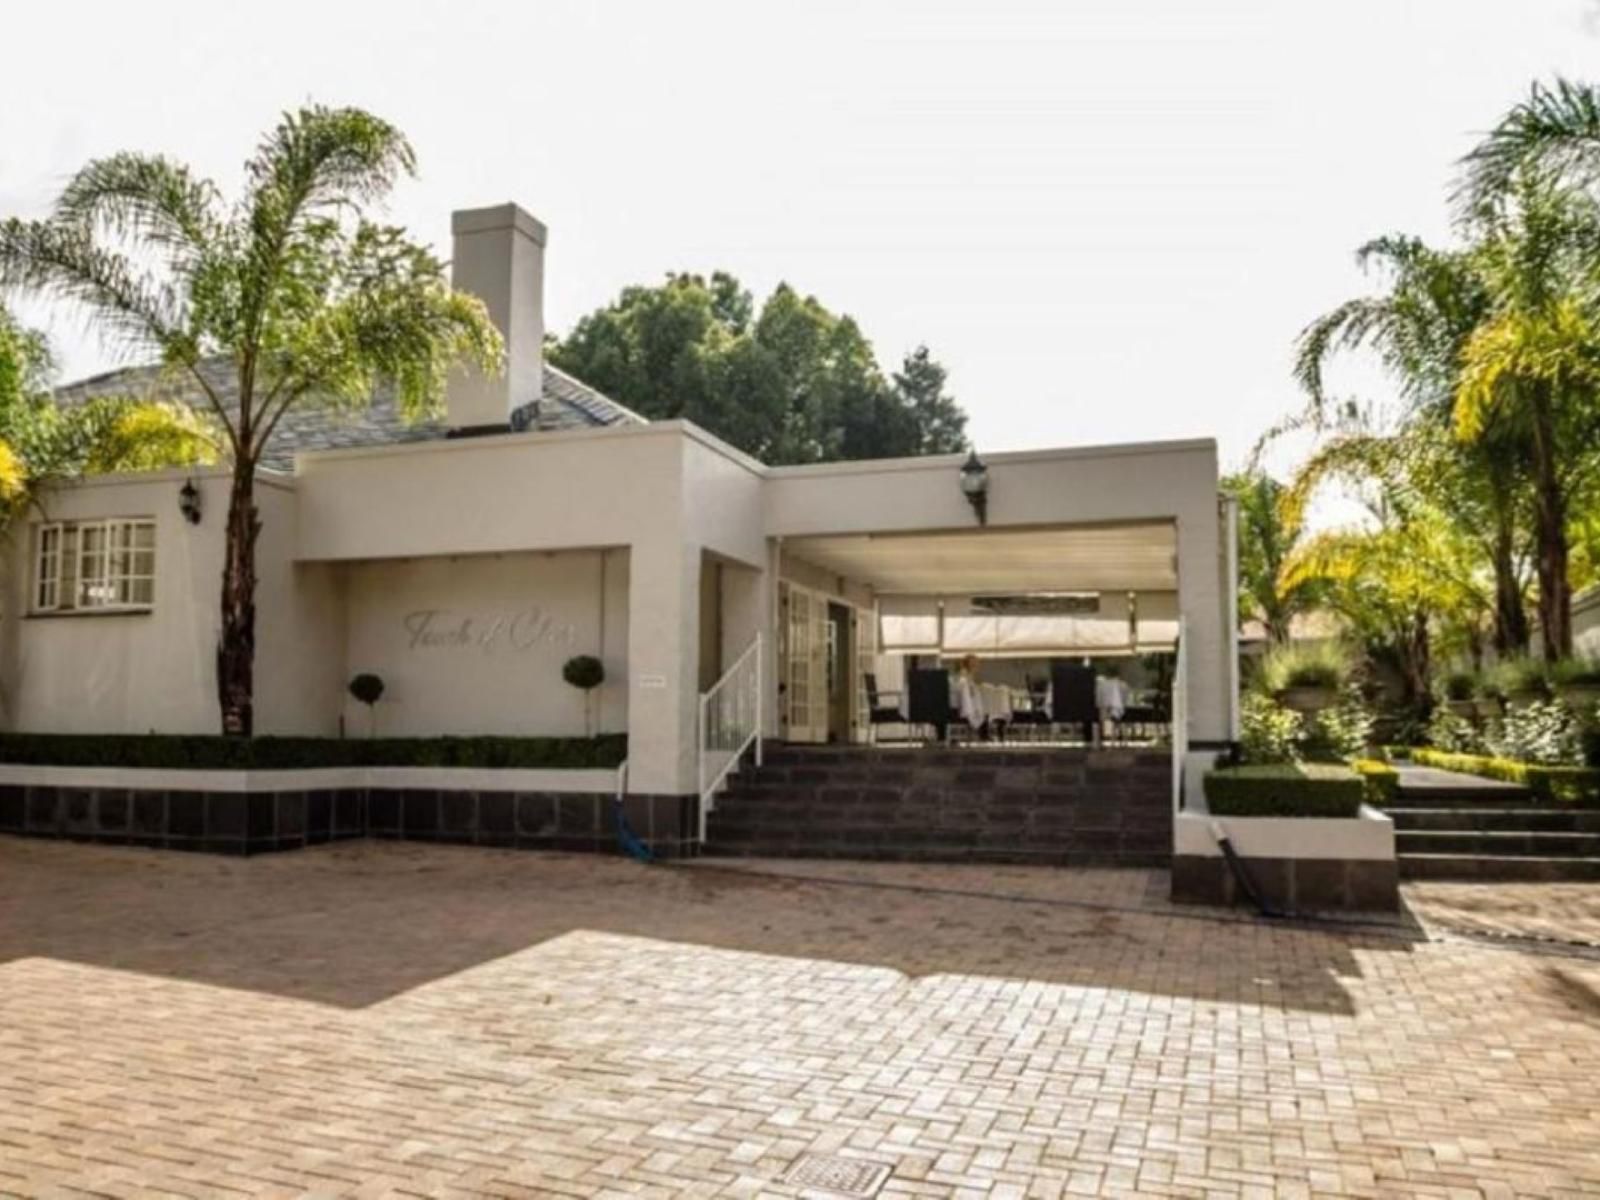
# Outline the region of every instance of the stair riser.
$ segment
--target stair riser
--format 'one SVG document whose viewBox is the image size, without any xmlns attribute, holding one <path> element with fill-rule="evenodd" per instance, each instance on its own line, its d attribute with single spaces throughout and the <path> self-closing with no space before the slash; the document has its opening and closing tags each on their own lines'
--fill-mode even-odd
<svg viewBox="0 0 1600 1200">
<path fill-rule="evenodd" d="M 1434 833 L 1422 834 L 1398 832 L 1396 836 L 1397 852 L 1495 857 L 1506 856 L 1540 856 L 1554 858 L 1600 858 L 1600 836 L 1580 835 L 1500 834 L 1485 836 L 1472 833 Z"/>
<path fill-rule="evenodd" d="M 1011 848 L 954 847 L 934 845 L 910 847 L 886 847 L 817 843 L 798 846 L 790 843 L 710 844 L 705 849 L 705 854 L 716 857 L 795 858 L 829 860 L 971 863 L 1003 865 L 1088 866 L 1130 868 L 1159 868 L 1169 866 L 1171 859 L 1170 849 L 1148 854 L 1129 853 L 1112 855 L 1068 849 L 1043 849 L 1028 851 Z"/>
<path fill-rule="evenodd" d="M 1486 794 L 1480 791 L 1448 791 L 1442 790 L 1408 791 L 1401 789 L 1393 806 L 1402 808 L 1459 809 L 1479 808 L 1494 809 L 1510 809 L 1525 808 L 1537 811 L 1541 806 L 1524 790 L 1513 790 Z"/>
<path fill-rule="evenodd" d="M 1600 812 L 1581 811 L 1521 810 L 1510 812 L 1487 810 L 1481 812 L 1439 809 L 1423 811 L 1390 811 L 1397 832 L 1426 830 L 1457 831 L 1584 832 L 1600 834 Z"/>
<path fill-rule="evenodd" d="M 1428 860 L 1401 855 L 1398 860 L 1399 874 L 1406 879 L 1544 882 L 1563 882 L 1600 880 L 1600 859 L 1572 859 L 1568 860 L 1462 857 Z"/>
</svg>

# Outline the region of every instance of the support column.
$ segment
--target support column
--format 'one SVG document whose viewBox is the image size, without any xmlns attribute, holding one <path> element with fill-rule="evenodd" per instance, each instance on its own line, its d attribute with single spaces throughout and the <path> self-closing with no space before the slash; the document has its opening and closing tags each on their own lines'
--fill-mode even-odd
<svg viewBox="0 0 1600 1200">
<path fill-rule="evenodd" d="M 1192 741 L 1221 742 L 1228 739 L 1231 704 L 1229 693 L 1230 676 L 1224 653 L 1224 629 L 1232 627 L 1224 608 L 1221 524 L 1217 504 L 1190 505 L 1177 519 L 1178 601 L 1185 620 L 1187 643 L 1189 734 Z"/>
<path fill-rule="evenodd" d="M 701 546 L 683 541 L 676 530 L 632 543 L 630 558 L 628 656 L 630 681 L 629 712 L 629 792 L 662 796 L 695 794 L 699 595 Z"/>
</svg>

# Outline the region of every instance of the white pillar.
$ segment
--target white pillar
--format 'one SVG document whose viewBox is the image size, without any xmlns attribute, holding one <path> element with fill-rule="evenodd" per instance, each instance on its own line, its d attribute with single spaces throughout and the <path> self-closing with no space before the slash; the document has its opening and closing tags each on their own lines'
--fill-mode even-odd
<svg viewBox="0 0 1600 1200">
<path fill-rule="evenodd" d="M 700 545 L 683 541 L 675 530 L 633 542 L 630 556 L 628 628 L 629 694 L 629 762 L 630 792 L 685 795 L 696 792 L 696 741 Z"/>
<path fill-rule="evenodd" d="M 1217 503 L 1188 505 L 1177 519 L 1178 603 L 1186 620 L 1189 721 L 1189 735 L 1192 740 L 1214 742 L 1229 740 L 1229 678 L 1223 645 L 1224 609 L 1222 528 Z"/>
</svg>

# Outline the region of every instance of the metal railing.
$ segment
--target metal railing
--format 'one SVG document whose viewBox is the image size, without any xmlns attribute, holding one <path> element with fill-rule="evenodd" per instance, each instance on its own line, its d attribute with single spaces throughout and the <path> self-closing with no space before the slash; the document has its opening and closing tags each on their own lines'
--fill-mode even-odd
<svg viewBox="0 0 1600 1200">
<path fill-rule="evenodd" d="M 1185 619 L 1180 617 L 1170 706 L 1172 755 L 1172 806 L 1175 819 L 1182 805 L 1183 781 L 1188 748 L 1188 643 Z"/>
<path fill-rule="evenodd" d="M 715 805 L 715 796 L 747 750 L 753 745 L 756 765 L 761 765 L 763 752 L 762 735 L 763 698 L 762 675 L 762 636 L 758 633 L 752 643 L 723 675 L 699 698 L 697 774 L 699 794 L 699 841 L 705 841 L 708 815 Z"/>
</svg>

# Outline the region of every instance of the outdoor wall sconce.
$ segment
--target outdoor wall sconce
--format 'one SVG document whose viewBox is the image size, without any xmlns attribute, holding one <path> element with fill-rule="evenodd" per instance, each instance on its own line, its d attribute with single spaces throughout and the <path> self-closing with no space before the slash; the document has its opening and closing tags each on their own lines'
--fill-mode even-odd
<svg viewBox="0 0 1600 1200">
<path fill-rule="evenodd" d="M 179 492 L 179 510 L 190 525 L 197 525 L 201 522 L 202 510 L 201 494 L 193 479 L 188 479 Z"/>
<path fill-rule="evenodd" d="M 987 516 L 987 500 L 989 484 L 988 470 L 978 457 L 974 448 L 960 471 L 960 487 L 968 502 L 972 505 L 980 525 L 985 525 Z"/>
</svg>

